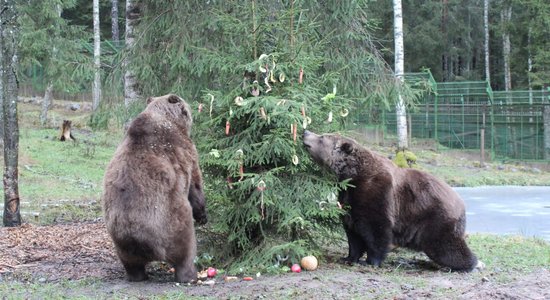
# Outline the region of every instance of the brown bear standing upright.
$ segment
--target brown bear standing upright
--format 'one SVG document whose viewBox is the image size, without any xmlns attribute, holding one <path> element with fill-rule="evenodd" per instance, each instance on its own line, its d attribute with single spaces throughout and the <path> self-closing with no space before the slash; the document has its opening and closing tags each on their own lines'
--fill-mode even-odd
<svg viewBox="0 0 550 300">
<path fill-rule="evenodd" d="M 193 142 L 189 137 L 192 123 L 191 111 L 189 105 L 177 95 L 167 95 L 148 99 L 146 108 L 130 125 L 126 135 L 114 155 L 105 173 L 103 198 L 105 219 L 109 233 L 112 238 L 118 255 L 126 271 L 130 281 L 139 281 L 147 279 L 145 265 L 149 262 L 156 260 L 166 261 L 174 265 L 176 282 L 190 282 L 196 280 L 197 275 L 193 260 L 196 255 L 196 242 L 193 217 L 200 223 L 206 223 L 205 201 L 202 186 L 202 177 L 198 162 L 198 155 Z"/>
<path fill-rule="evenodd" d="M 352 186 L 339 194 L 339 201 L 350 207 L 349 213 L 342 218 L 349 243 L 349 254 L 345 261 L 356 264 L 366 251 L 368 264 L 379 266 L 393 246 L 400 246 L 424 252 L 435 262 L 456 271 L 470 271 L 484 266 L 470 250 L 465 241 L 465 203 L 450 186 L 428 173 L 413 169 L 401 169 L 387 158 L 370 151 L 353 140 L 333 134 L 318 135 L 305 130 L 303 138 L 304 145 L 314 160 L 334 171 L 340 180 L 349 179 Z"/>
</svg>

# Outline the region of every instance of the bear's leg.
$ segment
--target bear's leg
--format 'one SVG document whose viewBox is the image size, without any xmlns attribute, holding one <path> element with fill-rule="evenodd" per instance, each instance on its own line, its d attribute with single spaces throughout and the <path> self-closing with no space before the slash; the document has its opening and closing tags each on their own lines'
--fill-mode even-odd
<svg viewBox="0 0 550 300">
<path fill-rule="evenodd" d="M 482 268 L 483 263 L 479 262 L 467 245 L 465 240 L 460 236 L 454 236 L 450 234 L 438 236 L 440 238 L 426 244 L 424 252 L 428 255 L 428 257 L 441 266 L 447 267 L 454 271 L 463 271 L 467 272 L 471 271 L 475 268 Z"/>
<path fill-rule="evenodd" d="M 192 256 L 185 259 L 181 262 L 175 265 L 175 278 L 176 282 L 185 283 L 192 283 L 197 281 L 197 272 L 193 262 L 194 256 Z"/>
<path fill-rule="evenodd" d="M 342 259 L 344 263 L 352 264 L 357 263 L 364 253 L 366 249 L 365 244 L 361 236 L 354 232 L 354 227 L 352 218 L 350 214 L 348 212 L 342 216 L 342 220 L 343 226 L 345 230 L 348 242 L 348 256 Z"/>
<path fill-rule="evenodd" d="M 359 221 L 356 225 L 356 232 L 358 232 L 362 238 L 366 246 L 367 258 L 367 264 L 376 266 L 380 266 L 386 257 L 390 247 L 391 241 L 391 230 L 389 226 L 385 226 L 381 223 L 373 222 L 370 223 L 366 221 Z"/>
<path fill-rule="evenodd" d="M 137 282 L 146 280 L 149 278 L 148 277 L 145 270 L 145 264 L 139 264 L 122 261 L 122 263 L 126 271 L 128 280 L 133 282 Z"/>
</svg>

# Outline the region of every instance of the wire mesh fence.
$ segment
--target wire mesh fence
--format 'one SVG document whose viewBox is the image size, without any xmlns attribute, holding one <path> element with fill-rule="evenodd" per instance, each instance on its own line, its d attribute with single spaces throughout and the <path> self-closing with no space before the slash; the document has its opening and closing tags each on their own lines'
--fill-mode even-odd
<svg viewBox="0 0 550 300">
<path fill-rule="evenodd" d="M 500 158 L 524 160 L 550 160 L 550 89 L 519 91 L 492 91 L 489 84 L 484 81 L 469 81 L 465 82 L 451 82 L 435 83 L 430 92 L 424 95 L 419 104 L 408 112 L 409 137 L 417 139 L 431 139 L 436 141 L 440 149 L 481 149 L 486 158 Z M 356 123 L 365 125 L 371 135 L 382 136 L 382 142 L 395 142 L 396 122 L 395 111 L 374 110 L 357 114 Z M 412 85 L 416 83 L 420 75 L 413 73 Z M 412 78 L 405 75 L 407 83 Z M 427 74 L 425 78 L 434 78 Z"/>
</svg>

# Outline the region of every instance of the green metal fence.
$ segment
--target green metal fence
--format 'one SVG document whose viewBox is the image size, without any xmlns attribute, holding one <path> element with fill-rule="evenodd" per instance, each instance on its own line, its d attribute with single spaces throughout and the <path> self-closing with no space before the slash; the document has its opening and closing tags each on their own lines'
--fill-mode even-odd
<svg viewBox="0 0 550 300">
<path fill-rule="evenodd" d="M 423 96 L 419 104 L 408 112 L 409 136 L 416 139 L 428 139 L 435 140 L 441 149 L 485 149 L 487 158 L 501 158 L 527 160 L 550 160 L 550 90 L 512 91 L 507 92 L 499 91 L 492 91 L 489 84 L 485 81 L 443 82 L 436 83 L 428 72 L 406 74 L 405 79 L 408 84 L 417 85 L 419 80 L 423 80 L 429 83 L 429 92 Z M 375 124 L 379 124 L 383 131 L 384 141 L 391 141 L 395 138 L 396 128 L 395 110 L 370 112 L 370 114 L 383 116 L 376 118 L 382 123 L 368 123 L 370 128 Z"/>
</svg>

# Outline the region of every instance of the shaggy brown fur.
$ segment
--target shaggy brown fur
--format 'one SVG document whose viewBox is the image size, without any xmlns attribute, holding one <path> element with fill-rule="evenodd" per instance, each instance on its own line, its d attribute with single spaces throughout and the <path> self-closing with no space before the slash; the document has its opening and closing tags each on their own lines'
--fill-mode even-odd
<svg viewBox="0 0 550 300">
<path fill-rule="evenodd" d="M 465 243 L 465 203 L 450 186 L 428 173 L 413 169 L 401 169 L 388 159 L 369 150 L 350 139 L 333 134 L 317 135 L 306 130 L 303 139 L 306 148 L 314 160 L 335 172 L 340 180 L 351 179 L 350 184 L 354 186 L 341 193 L 338 198 L 341 203 L 349 205 L 349 211 L 342 219 L 348 239 L 349 255 L 345 260 L 350 263 L 357 263 L 366 251 L 367 263 L 379 266 L 393 246 L 400 246 L 424 252 L 435 262 L 452 270 L 470 271 L 476 267 L 483 267 Z"/>
<path fill-rule="evenodd" d="M 193 261 L 196 255 L 196 244 L 193 215 L 201 222 L 206 222 L 206 217 L 201 173 L 199 168 L 197 151 L 189 135 L 192 123 L 191 111 L 189 105 L 176 95 L 166 95 L 148 99 L 148 106 L 131 124 L 124 139 L 116 151 L 106 171 L 103 197 L 105 219 L 109 233 L 112 238 L 118 255 L 125 268 L 130 281 L 139 281 L 147 279 L 145 266 L 148 262 L 156 260 L 166 261 L 174 265 L 176 282 L 190 282 L 196 280 L 197 274 Z"/>
</svg>

